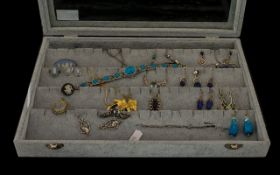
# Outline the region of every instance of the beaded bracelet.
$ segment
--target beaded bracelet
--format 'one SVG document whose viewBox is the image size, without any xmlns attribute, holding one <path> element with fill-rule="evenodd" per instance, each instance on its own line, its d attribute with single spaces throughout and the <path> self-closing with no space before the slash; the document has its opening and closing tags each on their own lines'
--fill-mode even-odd
<svg viewBox="0 0 280 175">
<path fill-rule="evenodd" d="M 143 64 L 139 66 L 128 66 L 121 69 L 113 74 L 104 76 L 101 78 L 92 80 L 91 82 L 84 82 L 80 84 L 80 87 L 92 87 L 97 86 L 108 83 L 113 81 L 122 79 L 126 78 L 130 78 L 134 77 L 139 74 L 143 72 L 152 71 L 150 70 L 155 70 L 158 68 L 174 68 L 185 67 L 185 65 L 183 65 L 176 60 L 175 60 L 170 63 L 156 64 L 153 63 L 148 65 Z"/>
</svg>

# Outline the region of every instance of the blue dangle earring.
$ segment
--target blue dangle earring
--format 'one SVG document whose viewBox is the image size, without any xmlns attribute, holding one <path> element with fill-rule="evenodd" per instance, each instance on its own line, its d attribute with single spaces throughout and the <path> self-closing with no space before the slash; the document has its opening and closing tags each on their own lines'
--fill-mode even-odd
<svg viewBox="0 0 280 175">
<path fill-rule="evenodd" d="M 204 105 L 203 98 L 203 92 L 204 91 L 200 90 L 200 96 L 197 102 L 197 110 L 202 110 Z"/>
<path fill-rule="evenodd" d="M 203 87 L 202 86 L 200 81 L 199 80 L 199 76 L 200 72 L 197 70 L 196 69 L 193 73 L 194 77 L 193 79 L 194 87 L 199 88 Z"/>
<path fill-rule="evenodd" d="M 238 123 L 236 115 L 236 111 L 232 117 L 229 129 L 229 135 L 233 137 L 236 137 L 239 131 Z"/>
<path fill-rule="evenodd" d="M 212 89 L 209 89 L 209 97 L 206 103 L 206 108 L 207 110 L 211 110 L 212 109 L 214 105 L 213 98 L 213 93 Z"/>
<path fill-rule="evenodd" d="M 213 98 L 214 97 L 212 87 L 213 89 L 214 84 L 213 86 L 213 78 L 212 78 L 208 81 L 207 86 L 209 89 L 209 97 L 206 103 L 206 108 L 207 110 L 211 110 L 212 109 L 214 105 Z"/>
<path fill-rule="evenodd" d="M 245 115 L 245 117 L 243 125 L 243 131 L 244 135 L 249 136 L 251 136 L 253 134 L 254 130 L 253 122 L 249 119 L 248 114 L 247 112 Z"/>
</svg>

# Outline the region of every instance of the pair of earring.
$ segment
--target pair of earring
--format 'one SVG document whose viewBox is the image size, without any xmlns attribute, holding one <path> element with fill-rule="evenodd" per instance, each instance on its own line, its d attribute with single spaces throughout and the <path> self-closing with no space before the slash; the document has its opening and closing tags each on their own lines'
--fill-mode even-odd
<svg viewBox="0 0 280 175">
<path fill-rule="evenodd" d="M 211 110 L 212 109 L 214 105 L 213 98 L 213 93 L 211 89 L 209 89 L 209 96 L 207 102 L 206 100 L 206 104 L 205 108 L 208 110 Z M 201 89 L 199 100 L 198 98 L 197 105 L 197 110 L 202 110 L 204 106 L 203 93 L 203 92 Z"/>
<path fill-rule="evenodd" d="M 194 77 L 193 80 L 194 87 L 199 88 L 203 87 L 202 86 L 201 82 L 199 80 L 200 71 L 196 70 L 193 72 Z M 214 86 L 213 82 L 213 78 L 210 78 L 207 84 L 208 89 L 209 88 L 212 88 Z"/>
<path fill-rule="evenodd" d="M 243 132 L 245 136 L 251 136 L 253 134 L 254 130 L 253 122 L 249 119 L 247 112 L 245 115 L 245 118 L 243 122 Z M 233 137 L 236 137 L 237 136 L 239 131 L 238 121 L 235 115 L 234 117 L 232 117 L 229 129 L 229 135 Z"/>
<path fill-rule="evenodd" d="M 166 86 L 167 82 L 166 80 L 158 81 L 152 81 L 150 82 L 147 77 L 147 75 L 144 75 L 143 77 L 143 81 L 145 86 L 150 86 L 152 88 L 158 88 L 164 86 Z"/>
<path fill-rule="evenodd" d="M 221 102 L 221 109 L 226 110 L 235 110 L 236 108 L 236 106 L 234 102 L 233 96 L 231 91 L 228 92 L 228 98 L 226 99 L 225 95 L 220 88 L 219 93 L 219 98 Z"/>
</svg>

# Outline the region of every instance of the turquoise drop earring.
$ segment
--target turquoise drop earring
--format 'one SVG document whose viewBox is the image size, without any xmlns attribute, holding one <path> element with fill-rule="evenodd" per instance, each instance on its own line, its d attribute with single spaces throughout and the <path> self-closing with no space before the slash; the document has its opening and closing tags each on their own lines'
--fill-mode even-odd
<svg viewBox="0 0 280 175">
<path fill-rule="evenodd" d="M 229 135 L 233 137 L 236 137 L 239 131 L 238 122 L 236 116 L 236 111 L 231 120 L 231 121 L 229 129 Z"/>
<path fill-rule="evenodd" d="M 253 122 L 248 118 L 248 114 L 245 114 L 245 117 L 243 125 L 243 129 L 244 135 L 249 136 L 251 136 L 253 134 L 254 130 Z"/>
</svg>

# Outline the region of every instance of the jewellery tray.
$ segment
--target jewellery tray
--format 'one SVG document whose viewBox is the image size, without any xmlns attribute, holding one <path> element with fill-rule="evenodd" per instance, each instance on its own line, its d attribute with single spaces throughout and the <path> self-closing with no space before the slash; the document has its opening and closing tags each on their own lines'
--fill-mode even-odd
<svg viewBox="0 0 280 175">
<path fill-rule="evenodd" d="M 45 34 L 28 92 L 14 142 L 19 157 L 265 157 L 268 151 L 270 143 L 263 118 L 239 38 L 246 4 L 246 0 L 236 0 L 208 1 L 213 4 L 222 3 L 227 10 L 226 21 L 210 13 L 212 8 L 205 8 L 204 1 L 199 1 L 206 12 L 210 11 L 208 16 L 213 22 L 205 22 L 203 15 L 197 14 L 200 18 L 193 18 L 184 20 L 174 18 L 158 20 L 141 18 L 136 18 L 138 14 L 132 14 L 131 20 L 121 21 L 122 13 L 104 16 L 104 21 L 100 20 L 102 10 L 94 13 L 94 7 L 98 8 L 99 0 L 93 1 L 83 1 L 86 5 L 60 0 L 38 0 L 43 28 Z M 162 68 L 145 73 L 150 81 L 158 81 L 167 80 L 167 86 L 159 88 L 162 105 L 160 111 L 149 111 L 148 102 L 151 97 L 150 88 L 144 85 L 143 80 L 144 73 L 130 79 L 124 79 L 110 83 L 100 87 L 89 87 L 81 88 L 69 97 L 64 97 L 60 91 L 63 84 L 70 83 L 77 85 L 84 81 L 89 81 L 91 76 L 104 76 L 112 73 L 122 66 L 113 58 L 107 55 L 104 49 L 110 49 L 111 53 L 121 49 L 125 62 L 129 65 L 149 64 L 155 52 L 159 63 L 166 61 L 163 56 L 167 53 L 187 66 L 186 70 L 182 68 Z M 131 113 L 131 117 L 123 121 L 118 129 L 99 130 L 98 126 L 105 121 L 96 115 L 101 111 L 106 112 L 106 106 L 104 102 L 106 88 L 109 102 L 131 92 L 132 96 L 138 103 L 138 110 Z M 236 116 L 238 120 L 240 131 L 236 138 L 230 137 L 227 130 L 234 112 L 230 110 L 220 110 L 218 94 L 219 89 L 226 93 L 231 91 L 237 107 Z M 54 63 L 63 58 L 68 58 L 76 61 L 80 67 L 82 75 L 78 77 L 61 75 L 53 79 L 49 74 L 49 70 Z M 210 78 L 214 78 L 214 106 L 212 110 L 196 110 L 196 103 L 202 89 L 204 101 L 208 98 L 208 89 L 206 85 Z M 215 124 L 217 128 L 192 129 L 174 128 L 144 128 L 139 125 L 185 125 L 200 126 L 207 122 Z M 70 104 L 70 108 L 64 115 L 56 116 L 51 112 L 51 105 L 62 97 Z M 85 119 L 90 122 L 92 129 L 90 136 L 81 134 L 77 118 L 78 114 L 85 114 Z M 242 132 L 243 121 L 246 112 L 254 125 L 254 134 L 248 138 Z M 231 63 L 236 64 L 238 68 L 215 68 L 216 60 L 226 59 L 229 51 L 232 51 Z M 199 80 L 202 84 L 202 88 L 193 88 L 192 81 L 194 70 L 200 70 Z M 138 141 L 128 141 L 136 129 L 143 132 L 142 138 Z M 201 51 L 205 52 L 206 66 L 197 64 Z M 187 87 L 180 87 L 179 83 L 181 77 L 187 77 Z M 62 145 L 60 149 L 48 149 L 47 144 L 55 144 Z M 83 9 L 92 7 L 93 13 L 85 16 Z M 112 4 L 110 8 L 118 8 L 117 1 L 107 1 Z M 77 7 L 78 10 L 73 10 L 73 6 Z M 220 12 L 220 8 L 215 9 Z"/>
</svg>

